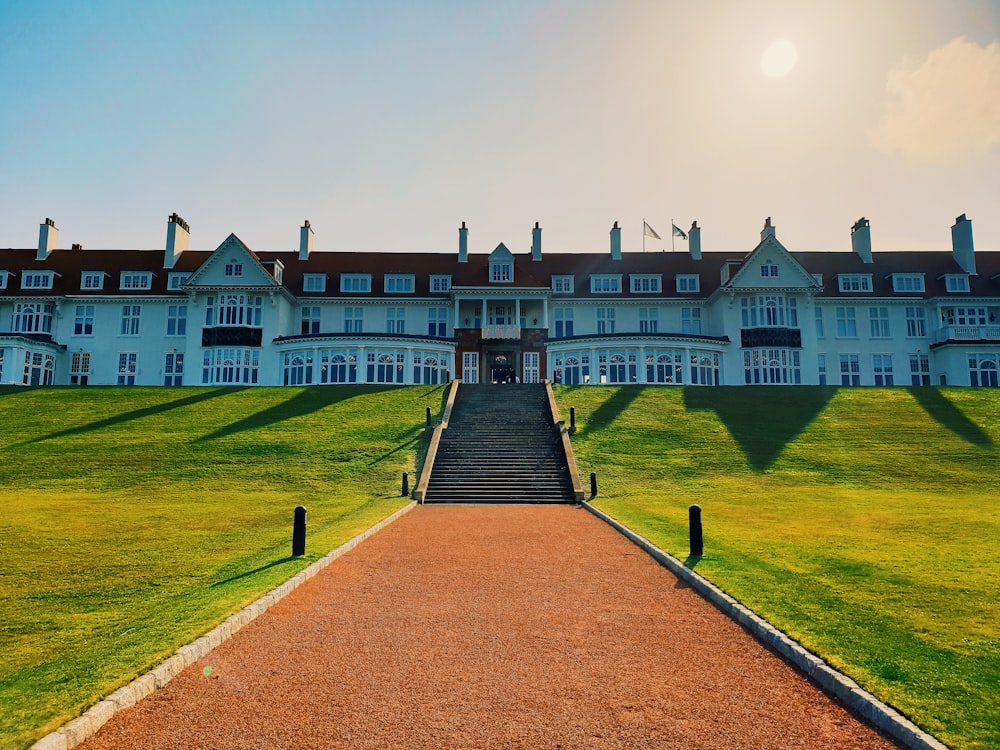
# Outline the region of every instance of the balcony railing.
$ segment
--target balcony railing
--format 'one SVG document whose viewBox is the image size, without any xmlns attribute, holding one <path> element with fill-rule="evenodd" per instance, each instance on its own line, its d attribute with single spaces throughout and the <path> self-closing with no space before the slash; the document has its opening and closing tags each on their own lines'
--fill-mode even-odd
<svg viewBox="0 0 1000 750">
<path fill-rule="evenodd" d="M 935 342 L 941 342 L 949 340 L 960 341 L 1000 340 L 1000 324 L 986 324 L 984 325 L 967 325 L 945 326 L 935 331 Z"/>
<path fill-rule="evenodd" d="M 482 339 L 520 339 L 521 335 L 521 327 L 512 325 L 493 325 L 491 326 L 486 326 L 482 328 Z"/>
</svg>

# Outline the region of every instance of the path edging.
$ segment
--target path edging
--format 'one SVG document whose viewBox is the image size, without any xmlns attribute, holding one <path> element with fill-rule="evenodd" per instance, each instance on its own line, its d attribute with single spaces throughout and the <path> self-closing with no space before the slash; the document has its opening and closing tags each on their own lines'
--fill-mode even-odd
<svg viewBox="0 0 1000 750">
<path fill-rule="evenodd" d="M 416 503 L 410 503 L 333 550 L 285 582 L 230 617 L 201 637 L 183 646 L 159 665 L 106 697 L 77 718 L 70 721 L 34 743 L 28 750 L 70 750 L 90 737 L 118 712 L 134 705 L 143 698 L 160 689 L 187 667 L 202 658 L 338 558 L 415 507 Z"/>
<path fill-rule="evenodd" d="M 868 692 L 814 654 L 678 560 L 588 502 L 581 502 L 582 506 L 622 534 L 652 557 L 724 614 L 741 626 L 760 642 L 781 655 L 818 684 L 823 690 L 837 698 L 851 710 L 890 736 L 913 750 L 950 750 L 945 745 Z"/>
</svg>

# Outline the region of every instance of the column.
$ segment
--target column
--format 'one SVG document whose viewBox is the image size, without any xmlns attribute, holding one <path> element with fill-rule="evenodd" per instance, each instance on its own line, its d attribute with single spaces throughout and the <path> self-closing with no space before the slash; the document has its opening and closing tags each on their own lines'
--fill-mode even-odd
<svg viewBox="0 0 1000 750">
<path fill-rule="evenodd" d="M 637 372 L 639 384 L 647 384 L 647 375 L 646 352 L 645 346 L 640 346 L 638 352 L 639 359 Z"/>
<path fill-rule="evenodd" d="M 358 367 L 357 382 L 361 384 L 365 384 L 368 382 L 367 377 L 367 353 L 364 346 L 360 346 L 358 350 Z"/>
</svg>

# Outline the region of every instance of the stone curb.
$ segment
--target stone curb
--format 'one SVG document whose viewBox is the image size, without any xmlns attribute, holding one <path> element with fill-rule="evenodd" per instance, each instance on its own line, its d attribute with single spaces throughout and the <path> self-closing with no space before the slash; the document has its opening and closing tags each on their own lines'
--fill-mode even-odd
<svg viewBox="0 0 1000 750">
<path fill-rule="evenodd" d="M 227 619 L 208 633 L 181 648 L 155 668 L 114 692 L 82 714 L 34 743 L 28 750 L 70 750 L 90 737 L 116 713 L 134 705 L 145 697 L 162 688 L 185 668 L 203 657 L 338 558 L 415 507 L 416 503 L 412 502 L 338 547 L 262 597 Z"/>
<path fill-rule="evenodd" d="M 922 730 L 895 710 L 884 703 L 772 625 L 675 558 L 587 502 L 582 502 L 582 506 L 622 534 L 652 557 L 724 614 L 736 622 L 760 642 L 785 658 L 829 694 L 835 697 L 856 714 L 912 750 L 949 750 L 946 745 Z"/>
</svg>

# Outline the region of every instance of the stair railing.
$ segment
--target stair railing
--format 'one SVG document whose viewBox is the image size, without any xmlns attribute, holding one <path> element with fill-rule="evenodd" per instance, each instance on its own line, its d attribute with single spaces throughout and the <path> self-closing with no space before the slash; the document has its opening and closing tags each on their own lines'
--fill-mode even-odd
<svg viewBox="0 0 1000 750">
<path fill-rule="evenodd" d="M 569 436 L 569 431 L 564 421 L 560 419 L 559 411 L 555 401 L 550 381 L 545 378 L 544 383 L 554 426 L 559 431 L 562 445 L 570 475 L 574 494 L 576 501 L 580 503 L 584 502 L 584 490 L 574 453 Z"/>
<path fill-rule="evenodd" d="M 452 381 L 441 422 L 435 426 L 417 485 L 413 493 L 414 500 L 419 504 L 423 503 L 441 437 L 442 431 L 448 427 L 461 378 Z"/>
</svg>

